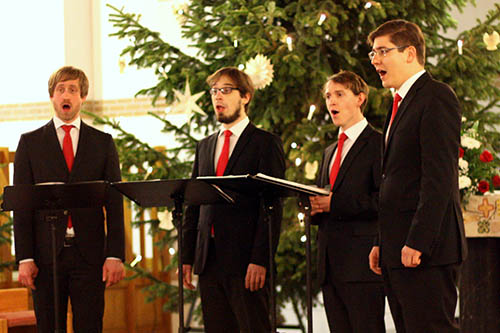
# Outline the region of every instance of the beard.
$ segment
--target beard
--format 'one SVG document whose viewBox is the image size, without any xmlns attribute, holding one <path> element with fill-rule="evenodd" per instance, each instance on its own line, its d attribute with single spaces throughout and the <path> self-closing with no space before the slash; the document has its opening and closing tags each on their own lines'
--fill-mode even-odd
<svg viewBox="0 0 500 333">
<path fill-rule="evenodd" d="M 217 113 L 216 112 L 217 120 L 221 123 L 229 124 L 232 123 L 240 117 L 242 110 L 241 112 L 241 108 L 242 104 L 240 100 L 237 107 L 233 112 L 226 115 L 225 115 Z"/>
</svg>

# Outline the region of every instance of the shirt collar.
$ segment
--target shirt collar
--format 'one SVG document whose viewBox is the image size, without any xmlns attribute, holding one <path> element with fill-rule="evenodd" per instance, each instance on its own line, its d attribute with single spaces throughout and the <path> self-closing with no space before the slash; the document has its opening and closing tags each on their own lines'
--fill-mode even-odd
<svg viewBox="0 0 500 333">
<path fill-rule="evenodd" d="M 81 125 L 81 117 L 79 116 L 73 121 L 70 123 L 66 123 L 64 122 L 59 118 L 55 115 L 54 114 L 53 120 L 55 128 L 57 129 L 63 125 L 71 125 L 75 127 L 79 130 Z"/>
<path fill-rule="evenodd" d="M 248 116 L 245 116 L 244 118 L 230 128 L 228 128 L 232 133 L 234 135 L 238 137 L 241 136 L 242 133 L 246 127 L 249 123 L 250 122 Z M 227 129 L 222 126 L 220 130 L 218 135 L 221 136 L 222 136 L 224 132 Z"/>
<path fill-rule="evenodd" d="M 367 120 L 363 117 L 364 118 L 354 125 L 350 127 L 344 132 L 350 140 L 355 141 L 363 131 L 368 124 Z M 339 137 L 343 132 L 340 128 L 339 133 Z"/>
<path fill-rule="evenodd" d="M 405 81 L 397 91 L 397 92 L 401 97 L 403 100 L 404 98 L 412 86 L 418 79 L 419 77 L 425 73 L 425 69 L 423 69 L 415 74 Z"/>
</svg>

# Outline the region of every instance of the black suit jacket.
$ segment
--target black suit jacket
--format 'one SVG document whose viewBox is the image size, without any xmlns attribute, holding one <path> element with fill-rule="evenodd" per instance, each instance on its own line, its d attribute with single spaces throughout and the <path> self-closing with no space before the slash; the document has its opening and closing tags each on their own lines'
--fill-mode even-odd
<svg viewBox="0 0 500 333">
<path fill-rule="evenodd" d="M 456 95 L 450 87 L 431 78 L 430 74 L 424 73 L 413 85 L 401 103 L 384 146 L 382 162 L 382 177 L 380 191 L 380 213 L 379 211 L 381 257 L 382 263 L 389 267 L 403 267 L 401 261 L 401 249 L 405 245 L 423 252 L 421 266 L 443 265 L 462 262 L 466 256 L 466 242 L 460 204 L 458 181 L 458 155 L 460 140 L 461 111 Z M 385 124 L 384 138 L 391 115 L 390 111 Z"/>
<path fill-rule="evenodd" d="M 80 129 L 78 145 L 72 169 L 69 173 L 57 136 L 53 121 L 36 130 L 22 135 L 15 156 L 14 169 L 14 184 L 33 184 L 49 182 L 59 182 L 70 183 L 86 181 L 103 180 L 112 182 L 121 180 L 118 156 L 113 140 L 111 136 L 87 125 L 82 121 Z M 124 241 L 123 202 L 120 194 L 110 189 L 110 197 L 106 207 L 106 226 L 107 234 L 105 234 L 104 213 L 103 208 L 70 209 L 75 235 L 76 246 L 86 260 L 92 264 L 102 264 L 106 257 L 116 257 L 124 260 Z M 45 221 L 46 211 L 15 211 L 14 216 L 14 226 L 16 261 L 34 257 L 36 264 L 48 264 L 52 262 L 50 229 L 49 224 Z M 67 220 L 66 211 L 58 211 L 57 236 L 56 242 L 58 254 L 63 247 Z"/>
<path fill-rule="evenodd" d="M 217 263 L 226 274 L 244 276 L 250 263 L 268 267 L 269 258 L 268 226 L 265 221 L 259 197 L 255 195 L 246 197 L 238 196 L 234 205 L 213 205 L 187 206 L 183 230 L 185 239 L 183 257 L 183 263 L 193 265 L 195 275 L 203 272 L 207 259 L 211 225 L 214 224 Z M 228 161 L 224 175 L 237 175 L 261 173 L 280 178 L 284 178 L 285 163 L 283 150 L 280 138 L 249 123 L 238 140 Z M 215 175 L 214 164 L 215 149 L 217 140 L 217 132 L 200 141 L 197 145 L 192 177 Z M 273 249 L 273 257 L 276 250 L 279 236 L 282 212 L 281 200 L 273 197 L 274 215 L 271 219 L 274 232 Z"/>
<path fill-rule="evenodd" d="M 343 281 L 381 281 L 380 277 L 371 272 L 368 263 L 368 256 L 373 245 L 373 240 L 377 234 L 378 202 L 380 175 L 381 141 L 381 134 L 368 125 L 359 136 L 344 159 L 342 163 L 332 191 L 332 199 L 329 213 L 321 213 L 312 217 L 312 224 L 319 224 L 318 237 L 318 277 L 320 285 L 326 283 L 327 255 L 328 254 L 329 263 L 337 278 Z M 338 144 L 334 143 L 325 149 L 316 184 L 320 187 L 329 186 L 330 162 Z"/>
</svg>

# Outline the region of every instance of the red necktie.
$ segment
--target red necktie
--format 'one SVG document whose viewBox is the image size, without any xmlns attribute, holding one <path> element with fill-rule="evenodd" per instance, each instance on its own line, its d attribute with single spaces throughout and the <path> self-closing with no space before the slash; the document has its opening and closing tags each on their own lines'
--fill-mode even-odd
<svg viewBox="0 0 500 333">
<path fill-rule="evenodd" d="M 63 139 L 63 154 L 65 158 L 68 169 L 71 172 L 74 160 L 74 156 L 73 147 L 72 141 L 70 133 L 71 129 L 75 126 L 69 125 L 62 125 L 63 130 L 65 131 L 65 135 Z M 71 216 L 68 216 L 68 219 L 67 228 L 73 228 L 72 223 Z"/>
<path fill-rule="evenodd" d="M 396 114 L 398 110 L 398 105 L 402 98 L 401 97 L 397 92 L 394 97 L 392 109 L 391 117 L 389 126 L 391 126 Z"/>
<path fill-rule="evenodd" d="M 223 175 L 228 162 L 229 155 L 230 139 L 232 133 L 229 129 L 224 131 L 225 138 L 224 139 L 224 143 L 221 152 L 217 165 L 216 172 L 216 176 L 221 176 Z M 215 234 L 214 231 L 214 227 L 212 223 L 211 230 L 211 235 L 213 238 Z"/>
<path fill-rule="evenodd" d="M 340 167 L 342 156 L 342 151 L 345 140 L 348 138 L 346 134 L 342 133 L 339 138 L 337 147 L 337 151 L 335 159 L 333 163 L 332 168 L 330 174 L 330 179 L 331 189 L 333 189 L 333 186 L 337 177 Z"/>
<path fill-rule="evenodd" d="M 224 173 L 226 166 L 228 162 L 229 155 L 230 137 L 232 133 L 229 129 L 224 132 L 225 137 L 224 139 L 224 143 L 222 149 L 217 165 L 216 174 L 216 176 L 222 176 Z"/>
</svg>

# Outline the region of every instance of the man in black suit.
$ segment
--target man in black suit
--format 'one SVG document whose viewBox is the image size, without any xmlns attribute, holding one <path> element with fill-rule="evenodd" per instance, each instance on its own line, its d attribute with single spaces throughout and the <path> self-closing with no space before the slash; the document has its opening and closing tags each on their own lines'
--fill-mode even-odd
<svg viewBox="0 0 500 333">
<path fill-rule="evenodd" d="M 237 198 L 235 205 L 213 205 L 187 206 L 184 225 L 185 244 L 183 261 L 184 285 L 189 288 L 194 289 L 192 282 L 192 271 L 199 276 L 199 283 L 204 323 L 206 332 L 243 332 L 254 333 L 270 331 L 268 296 L 269 288 L 267 276 L 269 268 L 269 252 L 275 253 L 279 237 L 282 209 L 279 198 L 273 198 L 266 204 L 274 206 L 272 219 L 274 239 L 270 250 L 268 239 L 268 225 L 264 218 L 262 201 L 258 196 L 242 196 Z M 192 177 L 205 176 L 238 175 L 262 173 L 283 179 L 285 167 L 284 153 L 279 137 L 256 127 L 249 121 L 247 115 L 254 90 L 249 76 L 236 68 L 226 67 L 217 71 L 207 78 L 217 119 L 222 125 L 221 130 L 199 142 L 197 146 Z"/>
<path fill-rule="evenodd" d="M 36 130 L 22 135 L 16 152 L 14 166 L 14 184 L 63 183 L 102 180 L 113 182 L 121 179 L 117 152 L 111 136 L 85 124 L 80 117 L 80 109 L 87 96 L 89 84 L 84 71 L 65 65 L 49 78 L 49 94 L 55 113 L 54 118 L 44 126 Z M 76 332 L 101 332 L 104 309 L 104 288 L 118 282 L 124 277 L 124 230 L 122 197 L 113 191 L 106 206 L 106 220 L 102 208 L 91 208 L 73 209 L 57 212 L 56 239 L 60 304 L 60 327 L 65 327 L 68 297 L 72 300 L 73 325 Z M 15 211 L 14 216 L 14 228 L 16 260 L 19 264 L 19 282 L 32 289 L 38 332 L 55 332 L 54 311 L 52 261 L 50 227 L 45 218 L 47 211 Z"/>
<path fill-rule="evenodd" d="M 381 277 L 373 273 L 368 266 L 368 255 L 377 233 L 378 197 L 380 178 L 381 136 L 365 119 L 362 112 L 367 103 L 368 87 L 361 77 L 349 71 L 342 71 L 328 78 L 324 88 L 325 101 L 334 124 L 339 127 L 339 141 L 327 147 L 324 153 L 316 183 L 318 187 L 328 186 L 332 190 L 328 197 L 319 196 L 310 197 L 311 207 L 312 223 L 319 225 L 318 236 L 318 278 L 322 288 L 325 308 L 331 332 L 385 332 L 384 315 L 385 299 Z"/>
<path fill-rule="evenodd" d="M 387 115 L 384 131 L 379 219 L 380 223 L 379 244 L 373 248 L 370 254 L 370 268 L 378 274 L 383 273 L 386 291 L 396 327 L 398 332 L 458 332 L 458 326 L 454 319 L 457 296 L 456 288 L 459 266 L 466 256 L 466 246 L 458 185 L 458 159 L 460 136 L 461 113 L 457 97 L 450 87 L 433 79 L 425 70 L 425 41 L 419 26 L 404 20 L 393 20 L 383 24 L 369 35 L 368 39 L 372 47 L 369 57 L 379 76 L 384 87 L 396 89 L 392 111 Z"/>
</svg>

